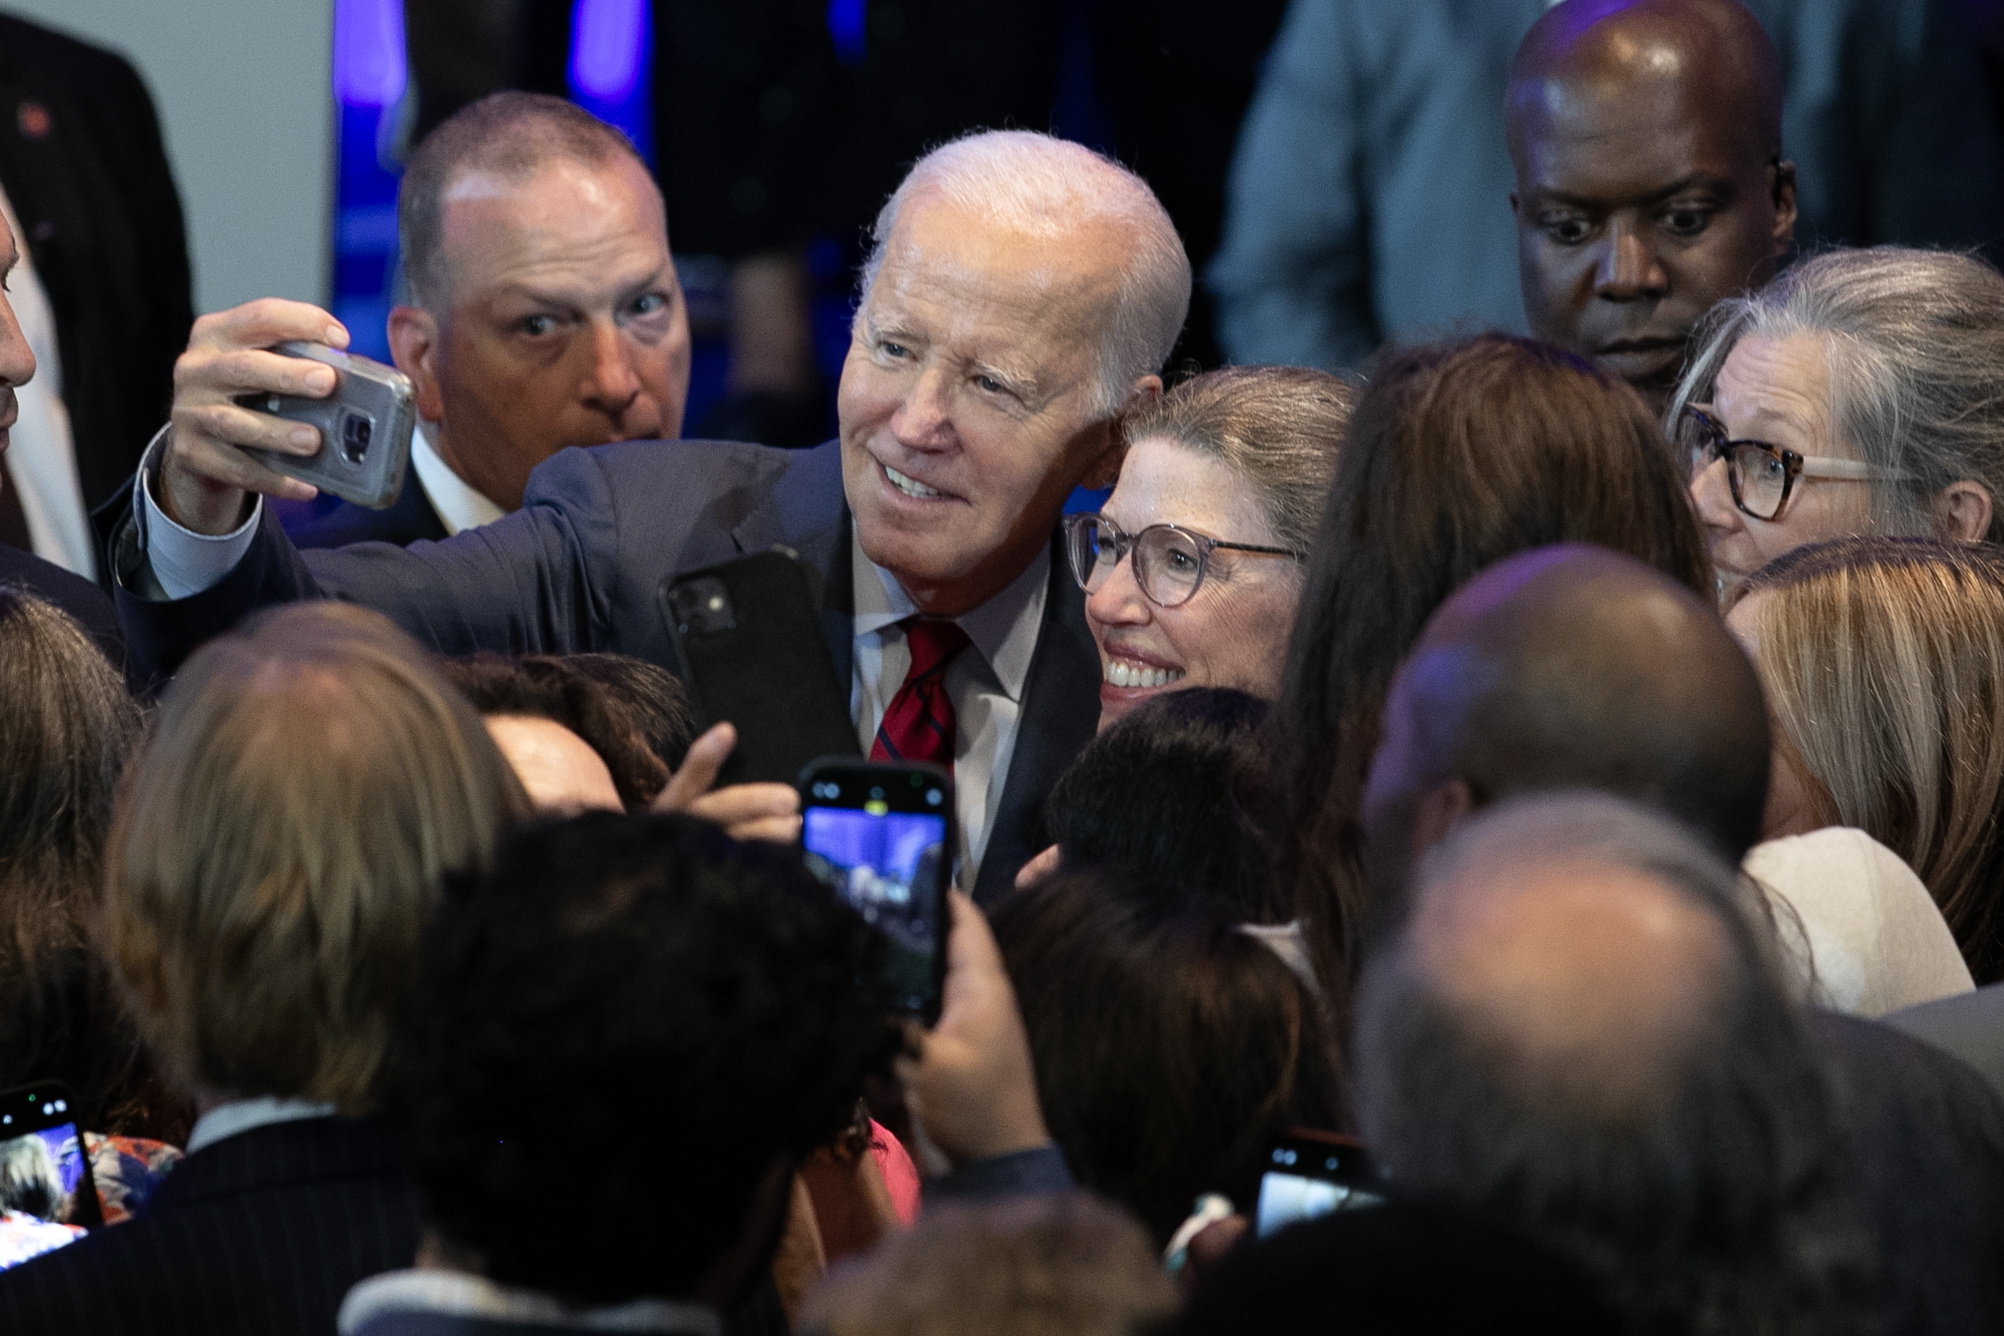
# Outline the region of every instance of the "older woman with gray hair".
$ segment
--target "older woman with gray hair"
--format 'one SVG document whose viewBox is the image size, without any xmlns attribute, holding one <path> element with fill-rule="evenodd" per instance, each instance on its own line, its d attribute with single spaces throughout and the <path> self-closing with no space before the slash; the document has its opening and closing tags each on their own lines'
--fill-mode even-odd
<svg viewBox="0 0 2004 1336">
<path fill-rule="evenodd" d="M 1231 687 L 1270 700 L 1277 695 L 1285 650 L 1301 594 L 1303 566 L 1355 396 L 1347 382 L 1325 372 L 1287 367 L 1247 367 L 1205 372 L 1132 411 L 1120 424 L 1127 448 L 1117 483 L 1100 513 L 1065 517 L 1072 572 L 1086 592 L 1086 617 L 1102 660 L 1101 729 L 1145 699 L 1179 687 Z"/>
<path fill-rule="evenodd" d="M 1954 253 L 1881 247 L 1833 250 L 1801 262 L 1756 293 L 1722 302 L 1710 317 L 1669 409 L 1669 427 L 1691 454 L 1694 496 L 1721 583 L 1729 589 L 1781 554 L 1808 543 L 1857 534 L 1925 535 L 1969 541 L 1998 541 L 2004 534 L 1997 498 L 2004 493 L 2004 275 L 1977 257 Z"/>
</svg>

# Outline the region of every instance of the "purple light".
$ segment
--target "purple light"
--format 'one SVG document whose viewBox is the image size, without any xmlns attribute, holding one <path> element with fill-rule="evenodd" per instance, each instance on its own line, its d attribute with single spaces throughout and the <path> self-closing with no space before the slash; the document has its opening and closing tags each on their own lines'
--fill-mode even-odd
<svg viewBox="0 0 2004 1336">
<path fill-rule="evenodd" d="M 338 100 L 345 105 L 361 107 L 388 107 L 398 102 L 408 85 L 402 5 L 399 0 L 334 0 L 333 83 Z"/>
<path fill-rule="evenodd" d="M 634 93 L 641 79 L 646 22 L 646 0 L 577 0 L 573 12 L 573 32 L 569 79 L 574 91 L 586 98 L 607 103 L 623 103 Z"/>
</svg>

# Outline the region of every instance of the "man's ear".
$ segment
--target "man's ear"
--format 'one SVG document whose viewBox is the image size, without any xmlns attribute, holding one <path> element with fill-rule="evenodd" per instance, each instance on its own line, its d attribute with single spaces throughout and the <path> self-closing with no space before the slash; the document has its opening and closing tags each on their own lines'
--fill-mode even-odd
<svg viewBox="0 0 2004 1336">
<path fill-rule="evenodd" d="M 1449 779 L 1416 794 L 1412 810 L 1410 854 L 1415 865 L 1434 847 L 1444 840 L 1473 813 L 1475 806 L 1473 794 L 1466 782 L 1459 779 Z"/>
<path fill-rule="evenodd" d="M 1793 245 L 1798 213 L 1796 165 L 1791 161 L 1776 161 L 1771 168 L 1774 174 L 1773 199 L 1775 210 L 1774 236 L 1776 257 L 1785 255 Z"/>
<path fill-rule="evenodd" d="M 1946 486 L 1936 496 L 1934 506 L 1936 521 L 1944 536 L 1968 542 L 1983 541 L 1989 533 L 1994 514 L 1994 500 L 1987 488 L 1972 480 L 1959 480 Z"/>
<path fill-rule="evenodd" d="M 437 317 L 431 312 L 419 307 L 399 305 L 392 308 L 388 316 L 387 331 L 394 365 L 414 382 L 416 414 L 425 422 L 436 423 L 443 419 L 443 405 L 436 365 L 440 335 Z"/>
<path fill-rule="evenodd" d="M 1115 486 L 1125 454 L 1127 440 L 1115 421 L 1102 424 L 1098 429 L 1104 432 L 1104 438 L 1100 451 L 1077 485 L 1097 491 Z M 1161 376 L 1152 374 L 1135 380 L 1121 412 L 1122 417 L 1160 397 L 1165 389 Z"/>
</svg>

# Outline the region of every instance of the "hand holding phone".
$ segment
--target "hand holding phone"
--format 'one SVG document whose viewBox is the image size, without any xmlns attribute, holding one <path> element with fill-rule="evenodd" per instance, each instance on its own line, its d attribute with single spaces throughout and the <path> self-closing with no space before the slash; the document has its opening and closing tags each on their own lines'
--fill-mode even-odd
<svg viewBox="0 0 2004 1336">
<path fill-rule="evenodd" d="M 274 345 L 272 352 L 331 366 L 338 377 L 332 394 L 321 398 L 264 391 L 240 395 L 236 402 L 243 407 L 318 429 L 321 447 L 309 456 L 263 449 L 253 452 L 271 469 L 363 506 L 379 509 L 392 505 L 402 490 L 415 422 L 414 391 L 409 379 L 391 366 L 316 343 L 288 340 Z"/>
<path fill-rule="evenodd" d="M 1049 1144 L 1051 1138 L 1041 1110 L 1027 1035 L 1000 952 L 984 917 L 969 898 L 957 890 L 947 893 L 951 922 L 940 1019 L 929 1031 L 912 1026 L 915 1056 L 900 1056 L 897 1067 L 922 1140 L 943 1155 L 947 1163 L 925 1165 L 930 1172 Z"/>
<path fill-rule="evenodd" d="M 1257 1234 L 1262 1238 L 1292 1223 L 1313 1219 L 1337 1210 L 1378 1204 L 1384 1199 L 1376 1168 L 1363 1144 L 1352 1137 L 1309 1129 L 1293 1129 L 1270 1144 L 1259 1186 L 1255 1218 Z"/>
</svg>

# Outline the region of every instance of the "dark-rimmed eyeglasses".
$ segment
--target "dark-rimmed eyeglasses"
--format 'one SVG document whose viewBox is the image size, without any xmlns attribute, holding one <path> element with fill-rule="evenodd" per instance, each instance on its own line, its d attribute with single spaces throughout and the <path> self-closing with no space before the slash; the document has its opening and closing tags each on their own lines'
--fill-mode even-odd
<svg viewBox="0 0 2004 1336">
<path fill-rule="evenodd" d="M 1144 596 L 1162 608 L 1174 608 L 1192 599 L 1205 578 L 1211 553 L 1219 549 L 1300 559 L 1302 555 L 1292 549 L 1219 540 L 1173 524 L 1155 524 L 1129 535 L 1103 515 L 1073 514 L 1063 520 L 1072 573 L 1086 593 L 1096 592 L 1122 560 L 1132 553 L 1135 579 Z"/>
<path fill-rule="evenodd" d="M 1704 408 L 1687 405 L 1678 421 L 1680 443 L 1689 451 L 1691 472 L 1694 479 L 1715 460 L 1726 460 L 1729 488 L 1736 507 L 1752 518 L 1769 521 L 1778 517 L 1789 501 L 1799 478 L 1859 481 L 1900 480 L 1905 474 L 1860 461 L 1836 457 L 1807 455 L 1761 441 L 1731 439 L 1722 424 Z"/>
</svg>

